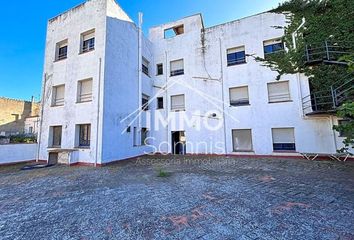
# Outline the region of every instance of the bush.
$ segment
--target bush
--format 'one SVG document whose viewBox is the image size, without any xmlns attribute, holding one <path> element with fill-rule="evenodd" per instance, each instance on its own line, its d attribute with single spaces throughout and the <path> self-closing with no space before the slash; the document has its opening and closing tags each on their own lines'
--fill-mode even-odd
<svg viewBox="0 0 354 240">
<path fill-rule="evenodd" d="M 14 136 L 10 136 L 10 143 L 36 143 L 37 141 L 37 140 L 35 136 L 23 135 L 12 135 Z"/>
</svg>

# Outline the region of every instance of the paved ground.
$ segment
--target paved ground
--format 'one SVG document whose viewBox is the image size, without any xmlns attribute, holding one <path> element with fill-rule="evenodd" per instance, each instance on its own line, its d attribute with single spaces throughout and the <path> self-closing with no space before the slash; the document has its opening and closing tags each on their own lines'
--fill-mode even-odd
<svg viewBox="0 0 354 240">
<path fill-rule="evenodd" d="M 18 171 L 19 166 L 0 168 L 0 239 L 307 239 L 354 239 L 354 163 L 324 162 L 312 162 L 303 160 L 263 159 L 205 158 L 190 157 L 186 160 L 182 158 L 172 157 L 150 157 L 127 162 L 123 162 L 102 168 L 56 166 L 51 168 L 28 171 Z M 159 168 L 168 173 L 168 177 L 157 177 Z"/>
</svg>

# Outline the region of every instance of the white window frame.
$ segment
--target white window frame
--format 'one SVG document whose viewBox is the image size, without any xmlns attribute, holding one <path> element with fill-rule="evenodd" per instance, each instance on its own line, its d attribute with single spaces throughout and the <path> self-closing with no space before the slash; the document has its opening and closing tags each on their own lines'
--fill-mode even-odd
<svg viewBox="0 0 354 240">
<path fill-rule="evenodd" d="M 232 129 L 232 140 L 233 152 L 252 152 L 253 150 L 253 144 L 252 133 L 252 129 Z M 235 139 L 237 135 L 237 130 L 240 134 L 240 132 L 246 133 L 245 132 L 249 133 L 249 137 L 250 143 L 249 142 L 250 148 L 241 148 L 237 149 L 236 146 L 237 142 L 236 144 Z"/>
<path fill-rule="evenodd" d="M 81 34 L 80 51 L 81 54 L 84 53 L 90 52 L 95 50 L 96 38 L 95 33 L 95 29 L 91 29 L 91 30 L 85 32 Z M 86 48 L 84 48 L 84 45 L 85 41 L 91 41 L 89 40 L 93 39 L 93 46 L 90 46 L 90 45 Z"/>
<path fill-rule="evenodd" d="M 93 93 L 92 95 L 93 87 L 93 79 L 91 78 L 87 79 L 81 80 L 78 81 L 77 90 L 77 103 L 91 102 L 93 99 Z M 91 92 L 89 93 L 82 94 L 82 84 L 85 83 L 90 83 L 91 87 Z M 83 96 L 84 95 L 86 96 Z"/>
<path fill-rule="evenodd" d="M 182 75 L 184 75 L 184 59 L 180 59 L 176 60 L 170 61 L 170 77 Z M 174 64 L 181 61 L 182 63 L 182 67 L 173 67 L 173 63 Z"/>
<path fill-rule="evenodd" d="M 246 86 L 242 86 L 229 88 L 229 94 L 230 106 L 237 107 L 241 106 L 245 106 L 250 105 L 249 93 L 249 89 L 247 85 Z M 235 90 L 240 90 L 242 89 L 246 89 L 247 94 L 247 98 L 237 98 L 235 100 L 232 94 L 232 91 Z"/>
<path fill-rule="evenodd" d="M 290 86 L 290 82 L 288 81 L 279 81 L 275 82 L 271 82 L 267 83 L 268 98 L 268 102 L 271 103 L 288 102 L 292 101 L 291 96 Z M 287 93 L 276 93 L 278 94 L 271 93 L 271 88 L 269 87 L 275 86 L 280 84 L 287 84 Z M 278 87 L 274 87 L 274 89 L 281 89 Z"/>
<path fill-rule="evenodd" d="M 52 105 L 50 106 L 55 107 L 60 106 L 64 106 L 65 102 L 65 85 L 63 84 L 61 85 L 59 85 L 53 86 L 52 91 Z M 63 97 L 61 98 L 57 98 L 58 88 L 63 88 Z"/>
<path fill-rule="evenodd" d="M 274 151 L 292 151 L 290 152 L 296 151 L 296 145 L 295 132 L 295 128 L 293 127 L 277 127 L 271 129 L 272 135 L 273 152 Z M 290 147 L 290 143 L 294 145 L 294 149 L 276 149 L 275 144 L 283 144 L 285 147 L 286 143 L 288 146 L 285 148 L 290 148 Z M 276 131 L 290 131 L 291 136 L 285 136 L 284 138 L 284 134 L 282 132 L 283 136 L 280 137 L 275 135 Z M 280 138 L 287 139 L 285 140 L 276 140 Z M 291 140 L 288 140 L 289 139 Z"/>
<path fill-rule="evenodd" d="M 66 40 L 61 41 L 56 44 L 55 59 L 55 61 L 59 61 L 67 59 L 68 51 L 68 39 L 64 39 Z M 61 48 L 63 48 L 66 47 L 66 54 L 64 55 L 59 55 L 59 52 Z"/>
<path fill-rule="evenodd" d="M 186 104 L 185 94 L 179 94 L 177 95 L 171 95 L 171 111 L 185 111 L 185 102 Z M 173 99 L 177 97 L 179 97 L 183 96 L 183 107 L 181 103 L 181 105 L 174 106 L 173 101 Z"/>
</svg>

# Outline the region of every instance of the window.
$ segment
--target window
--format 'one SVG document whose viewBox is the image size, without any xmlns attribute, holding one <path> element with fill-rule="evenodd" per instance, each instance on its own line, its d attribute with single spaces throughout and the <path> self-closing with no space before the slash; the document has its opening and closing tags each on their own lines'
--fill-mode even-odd
<svg viewBox="0 0 354 240">
<path fill-rule="evenodd" d="M 95 46 L 95 30 L 92 30 L 82 34 L 81 37 L 82 41 L 81 46 L 81 53 L 89 52 L 90 51 L 94 50 Z"/>
<path fill-rule="evenodd" d="M 235 129 L 237 130 L 232 130 L 233 146 L 233 151 L 252 151 L 252 136 L 251 129 Z"/>
<path fill-rule="evenodd" d="M 68 42 L 68 40 L 65 40 L 56 44 L 56 52 L 55 57 L 56 55 L 55 60 L 57 61 L 62 60 L 67 58 Z"/>
<path fill-rule="evenodd" d="M 86 80 L 82 80 L 78 82 L 78 93 L 77 102 L 79 103 L 92 101 L 92 79 L 88 79 Z"/>
<path fill-rule="evenodd" d="M 171 61 L 170 64 L 170 76 L 172 76 L 183 75 L 184 73 L 184 63 L 183 59 L 181 59 L 179 60 Z"/>
<path fill-rule="evenodd" d="M 142 60 L 142 72 L 148 76 L 149 76 L 149 63 L 144 57 Z"/>
<path fill-rule="evenodd" d="M 289 82 L 287 81 L 284 81 L 280 82 L 276 82 L 268 83 L 268 97 L 269 103 L 291 101 L 291 98 L 289 88 Z"/>
<path fill-rule="evenodd" d="M 174 111 L 184 111 L 185 109 L 185 97 L 182 93 L 182 95 L 179 95 L 171 96 L 171 110 Z"/>
<path fill-rule="evenodd" d="M 164 108 L 163 97 L 157 97 L 157 109 L 163 109 Z"/>
<path fill-rule="evenodd" d="M 148 132 L 147 128 L 142 128 L 141 131 L 141 145 L 146 145 L 147 143 Z"/>
<path fill-rule="evenodd" d="M 142 97 L 142 110 L 145 111 L 149 110 L 149 104 L 148 106 L 149 102 L 149 96 L 145 94 L 143 94 Z"/>
<path fill-rule="evenodd" d="M 163 64 L 157 64 L 157 75 L 163 75 Z"/>
<path fill-rule="evenodd" d="M 273 146 L 273 150 L 276 151 L 294 151 L 296 150 L 295 145 L 294 128 L 273 128 L 272 130 Z"/>
<path fill-rule="evenodd" d="M 245 47 L 243 46 L 241 47 L 240 47 L 229 49 L 227 51 L 227 65 L 230 66 L 236 65 L 239 64 L 246 63 Z"/>
<path fill-rule="evenodd" d="M 88 147 L 90 146 L 91 132 L 91 125 L 89 124 L 81 124 L 79 125 L 78 126 L 78 146 L 81 147 Z"/>
<path fill-rule="evenodd" d="M 53 95 L 52 106 L 63 106 L 64 104 L 65 87 L 65 85 L 59 85 L 61 86 L 57 86 L 53 87 Z"/>
<path fill-rule="evenodd" d="M 240 87 L 230 88 L 229 92 L 230 96 L 230 105 L 233 106 L 238 106 L 249 105 L 249 101 L 248 86 L 243 86 L 245 87 Z"/>
<path fill-rule="evenodd" d="M 284 45 L 281 40 L 282 39 L 273 39 L 275 40 L 271 40 L 265 41 L 263 42 L 264 48 L 264 54 L 265 58 L 270 54 L 283 51 L 284 49 Z"/>
<path fill-rule="evenodd" d="M 174 37 L 178 35 L 180 35 L 184 33 L 184 25 L 180 25 L 178 26 L 177 26 L 167 29 L 164 30 L 164 38 L 166 39 Z"/>
<path fill-rule="evenodd" d="M 59 148 L 61 147 L 62 131 L 62 126 L 52 126 L 50 132 L 51 130 L 52 139 L 51 143 L 51 147 L 55 147 Z"/>
<path fill-rule="evenodd" d="M 29 127 L 29 133 L 32 134 L 33 132 L 33 127 Z"/>
</svg>

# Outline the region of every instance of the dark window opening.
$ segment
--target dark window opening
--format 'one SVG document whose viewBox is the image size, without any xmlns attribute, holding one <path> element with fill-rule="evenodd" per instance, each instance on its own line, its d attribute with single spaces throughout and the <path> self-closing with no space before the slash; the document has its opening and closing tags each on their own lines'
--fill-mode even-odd
<svg viewBox="0 0 354 240">
<path fill-rule="evenodd" d="M 148 106 L 149 102 L 149 96 L 148 96 L 144 94 L 143 93 L 142 100 L 142 110 L 145 111 L 149 110 L 149 104 Z"/>
<path fill-rule="evenodd" d="M 276 151 L 294 151 L 296 150 L 295 145 L 295 143 L 274 143 L 273 146 L 273 150 Z"/>
<path fill-rule="evenodd" d="M 180 25 L 172 28 L 166 29 L 164 31 L 164 38 L 166 39 L 174 37 L 178 35 L 180 35 L 184 33 L 184 25 Z"/>
<path fill-rule="evenodd" d="M 163 75 L 163 64 L 157 64 L 157 75 Z"/>
<path fill-rule="evenodd" d="M 83 53 L 94 50 L 95 44 L 95 38 L 93 38 L 83 41 L 83 45 L 82 50 Z"/>
<path fill-rule="evenodd" d="M 142 64 L 142 72 L 148 76 L 149 76 L 149 62 L 144 58 L 143 57 Z"/>
<path fill-rule="evenodd" d="M 164 108 L 163 97 L 158 97 L 157 100 L 157 109 L 163 109 Z"/>
<path fill-rule="evenodd" d="M 89 147 L 90 145 L 91 129 L 91 125 L 89 124 L 82 124 L 84 125 L 79 125 L 79 147 Z"/>
<path fill-rule="evenodd" d="M 148 132 L 147 128 L 142 128 L 141 131 L 141 145 L 147 145 L 147 142 Z"/>
<path fill-rule="evenodd" d="M 57 60 L 62 60 L 67 58 L 67 52 L 68 46 L 62 46 L 64 47 L 60 47 L 58 50 L 58 55 Z"/>
<path fill-rule="evenodd" d="M 56 127 L 52 127 L 52 147 L 61 147 L 62 131 L 62 127 L 60 126 L 54 126 Z"/>
</svg>

